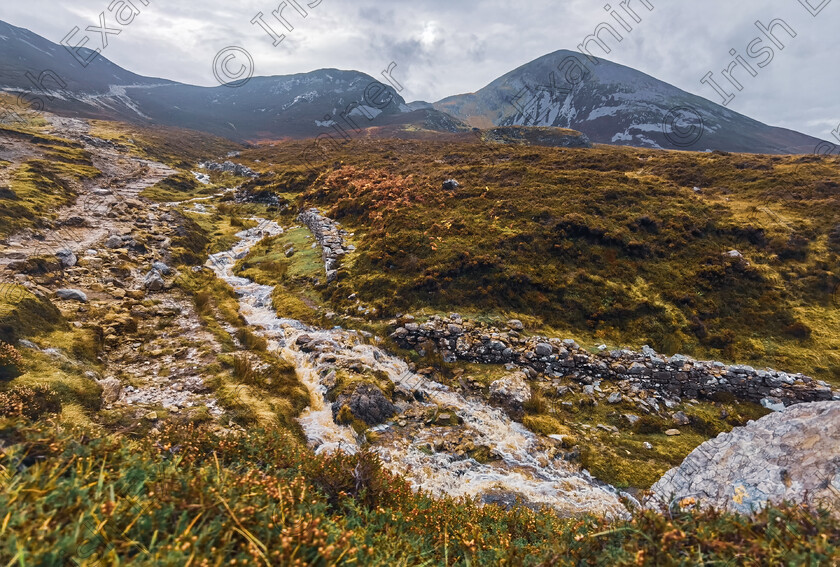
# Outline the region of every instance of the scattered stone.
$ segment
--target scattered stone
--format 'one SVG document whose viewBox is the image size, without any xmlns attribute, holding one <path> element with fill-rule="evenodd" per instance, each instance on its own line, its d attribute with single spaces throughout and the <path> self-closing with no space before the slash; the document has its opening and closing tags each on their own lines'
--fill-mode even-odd
<svg viewBox="0 0 840 567">
<path fill-rule="evenodd" d="M 110 404 L 118 401 L 122 393 L 122 384 L 117 378 L 107 378 L 97 382 L 102 388 L 102 402 L 105 404 Z"/>
<path fill-rule="evenodd" d="M 524 326 L 522 322 L 520 320 L 516 319 L 512 319 L 507 321 L 507 326 L 511 329 L 515 331 L 522 331 L 524 330 Z"/>
<path fill-rule="evenodd" d="M 115 249 L 123 247 L 123 240 L 120 236 L 116 235 L 111 235 L 105 242 L 105 246 L 110 249 Z"/>
<path fill-rule="evenodd" d="M 166 276 L 171 275 L 172 271 L 170 267 L 164 263 L 159 261 L 155 261 L 152 265 L 152 269 L 157 271 Z"/>
<path fill-rule="evenodd" d="M 62 300 L 77 301 L 83 303 L 87 303 L 88 299 L 85 293 L 77 289 L 60 289 L 55 292 L 55 295 Z"/>
<path fill-rule="evenodd" d="M 679 412 L 674 413 L 672 417 L 673 421 L 678 425 L 684 426 L 689 424 L 690 420 L 688 416 L 682 411 L 677 411 Z"/>
<path fill-rule="evenodd" d="M 454 179 L 449 179 L 444 181 L 442 185 L 443 190 L 452 191 L 456 190 L 460 187 L 460 183 Z"/>
<path fill-rule="evenodd" d="M 612 392 L 607 399 L 607 402 L 611 404 L 617 404 L 621 402 L 622 401 L 622 397 L 621 393 L 617 392 Z"/>
<path fill-rule="evenodd" d="M 144 287 L 149 291 L 154 292 L 163 290 L 165 287 L 165 282 L 157 270 L 152 270 L 148 272 L 144 278 Z"/>
<path fill-rule="evenodd" d="M 634 414 L 623 414 L 624 419 L 628 421 L 628 423 L 632 426 L 636 424 L 641 418 L 638 416 Z"/>
<path fill-rule="evenodd" d="M 76 265 L 78 260 L 76 256 L 72 251 L 68 250 L 63 250 L 56 253 L 56 257 L 60 260 L 61 264 L 66 268 L 72 267 Z"/>
<path fill-rule="evenodd" d="M 668 436 L 677 436 L 681 435 L 681 434 L 680 430 L 676 429 L 669 429 L 664 432 Z"/>
</svg>

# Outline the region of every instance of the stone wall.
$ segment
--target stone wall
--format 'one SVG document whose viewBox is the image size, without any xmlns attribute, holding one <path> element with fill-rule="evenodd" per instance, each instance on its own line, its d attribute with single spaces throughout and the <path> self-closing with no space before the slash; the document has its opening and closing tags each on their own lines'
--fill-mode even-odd
<svg viewBox="0 0 840 567">
<path fill-rule="evenodd" d="M 640 353 L 627 350 L 603 351 L 593 354 L 583 349 L 574 341 L 535 336 L 525 337 L 521 335 L 522 325 L 519 321 L 510 321 L 507 328 L 501 329 L 466 320 L 454 314 L 449 317 L 434 316 L 427 322 L 418 325 L 411 316 L 390 322 L 394 331 L 390 336 L 400 347 L 421 351 L 428 348 L 436 348 L 447 362 L 462 361 L 489 364 L 511 364 L 519 367 L 532 379 L 542 374 L 551 378 L 567 377 L 580 382 L 590 383 L 594 380 L 631 381 L 646 389 L 690 399 L 706 398 L 720 392 L 728 392 L 740 399 L 757 403 L 788 405 L 801 402 L 840 399 L 840 392 L 833 392 L 826 383 L 800 374 L 792 374 L 771 370 L 757 370 L 749 366 L 729 365 L 712 361 L 698 361 L 682 355 L 664 356 L 645 346 Z"/>
<path fill-rule="evenodd" d="M 322 250 L 322 258 L 324 262 L 327 279 L 327 284 L 337 280 L 340 261 L 347 253 L 353 251 L 355 247 L 345 245 L 344 238 L 348 233 L 340 227 L 338 223 L 324 216 L 314 207 L 301 212 L 298 216 L 298 221 L 304 224 L 311 231 Z"/>
</svg>

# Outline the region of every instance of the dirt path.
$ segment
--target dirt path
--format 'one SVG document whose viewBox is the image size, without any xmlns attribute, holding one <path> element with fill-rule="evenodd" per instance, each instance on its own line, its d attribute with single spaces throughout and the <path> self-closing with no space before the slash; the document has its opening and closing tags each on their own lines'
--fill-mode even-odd
<svg viewBox="0 0 840 567">
<path fill-rule="evenodd" d="M 102 409 L 120 410 L 128 420 L 156 420 L 168 415 L 201 410 L 216 418 L 224 413 L 203 378 L 205 367 L 217 362 L 222 346 L 203 324 L 190 297 L 172 284 L 173 271 L 163 263 L 178 228 L 178 216 L 170 208 L 139 197 L 140 192 L 177 172 L 160 163 L 132 156 L 103 140 L 89 137 L 89 126 L 84 120 L 48 116 L 52 135 L 82 142 L 102 175 L 77 187 L 79 196 L 73 204 L 59 210 L 52 230 L 27 229 L 12 235 L 0 249 L 0 268 L 4 278 L 21 284 L 34 293 L 49 297 L 73 327 L 101 330 L 99 364 L 86 373 L 103 387 Z M 25 259 L 42 255 L 58 263 L 57 252 L 69 251 L 74 254 L 64 266 L 46 273 L 30 270 Z M 16 165 L 38 156 L 37 148 L 15 140 L 14 146 L 6 145 L 1 155 Z M 32 346 L 47 352 L 55 350 L 48 337 L 32 337 Z M 63 299 L 56 296 L 58 288 L 80 292 L 75 298 Z"/>
<path fill-rule="evenodd" d="M 49 116 L 48 120 L 53 127 L 49 134 L 82 142 L 91 154 L 93 165 L 102 172 L 101 176 L 84 183 L 78 188 L 79 196 L 73 204 L 59 210 L 50 230 L 27 229 L 9 237 L 7 244 L 0 253 L 0 266 L 34 255 L 50 256 L 60 251 L 68 250 L 78 254 L 92 247 L 96 243 L 112 234 L 120 234 L 131 230 L 134 219 L 126 219 L 120 213 L 131 207 L 145 209 L 148 205 L 138 199 L 139 193 L 176 172 L 163 164 L 129 155 L 104 143 L 92 146 L 87 135 L 89 128 L 84 120 Z M 3 173 L 7 175 L 16 166 L 15 162 L 38 157 L 30 145 L 28 152 L 24 144 L 18 142 L 3 156 L 14 164 Z"/>
</svg>

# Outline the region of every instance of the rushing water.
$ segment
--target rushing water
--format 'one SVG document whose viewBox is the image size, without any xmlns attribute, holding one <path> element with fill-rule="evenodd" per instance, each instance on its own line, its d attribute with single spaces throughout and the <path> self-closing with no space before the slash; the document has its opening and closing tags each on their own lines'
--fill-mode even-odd
<svg viewBox="0 0 840 567">
<path fill-rule="evenodd" d="M 545 441 L 482 400 L 468 399 L 440 384 L 423 379 L 424 404 L 455 409 L 464 424 L 456 427 L 405 427 L 383 425 L 374 429 L 380 434 L 373 446 L 387 467 L 408 479 L 414 487 L 438 495 L 477 497 L 494 494 L 517 495 L 534 505 L 547 505 L 569 515 L 587 512 L 615 517 L 626 517 L 626 510 L 619 500 L 617 491 L 596 481 L 587 473 L 548 453 L 545 448 Z M 311 328 L 298 321 L 277 316 L 271 302 L 272 287 L 260 285 L 232 274 L 236 258 L 241 258 L 261 239 L 282 233 L 283 229 L 275 223 L 256 219 L 261 226 L 238 233 L 240 240 L 231 250 L 211 256 L 208 265 L 235 290 L 239 298 L 241 313 L 254 332 L 268 339 L 269 348 L 295 364 L 300 378 L 310 391 L 311 403 L 299 420 L 315 452 L 341 450 L 352 453 L 360 447 L 360 440 L 352 429 L 333 422 L 330 404 L 325 400 L 326 388 L 320 381 L 332 368 L 360 364 L 366 368 L 385 372 L 400 390 L 411 392 L 420 379 L 409 370 L 405 361 L 363 341 L 357 333 L 337 328 L 329 330 Z M 446 436 L 467 439 L 475 445 L 489 447 L 497 459 L 485 464 L 468 457 L 429 449 Z M 304 353 L 295 346 L 295 339 L 303 333 L 321 343 L 314 353 Z"/>
</svg>

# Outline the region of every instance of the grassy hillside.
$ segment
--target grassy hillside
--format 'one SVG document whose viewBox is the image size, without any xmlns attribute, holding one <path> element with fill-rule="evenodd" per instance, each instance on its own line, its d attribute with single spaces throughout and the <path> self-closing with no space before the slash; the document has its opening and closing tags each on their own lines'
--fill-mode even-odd
<svg viewBox="0 0 840 567">
<path fill-rule="evenodd" d="M 668 152 L 625 148 L 563 149 L 478 143 L 468 134 L 462 142 L 359 140 L 324 148 L 323 161 L 303 165 L 302 154 L 309 146 L 298 141 L 246 151 L 241 161 L 268 174 L 253 184 L 253 189 L 270 189 L 299 206 L 317 206 L 352 232 L 358 251 L 347 259 L 339 285 L 321 290 L 332 309 L 349 311 L 356 303 L 347 299 L 353 293 L 385 318 L 400 312 L 458 311 L 465 315 L 522 318 L 530 330 L 567 335 L 589 342 L 638 347 L 646 343 L 659 350 L 808 373 L 840 383 L 840 306 L 832 296 L 840 282 L 840 160 L 836 157 L 799 156 L 785 157 L 716 153 Z M 455 191 L 442 190 L 442 181 L 453 177 L 462 185 Z"/>
<path fill-rule="evenodd" d="M 827 565 L 840 552 L 840 527 L 835 519 L 803 509 L 766 510 L 750 523 L 734 515 L 675 511 L 671 517 L 639 511 L 629 520 L 610 523 L 594 517 L 570 519 L 524 507 L 511 509 L 448 498 L 436 499 L 413 492 L 406 482 L 385 472 L 370 453 L 314 457 L 295 437 L 281 430 L 256 430 L 224 438 L 193 427 L 166 427 L 139 442 L 120 436 L 90 435 L 88 430 L 0 417 L 0 476 L 4 485 L 0 495 L 0 557 L 9 565 L 121 564 L 144 565 L 564 565 Z"/>
</svg>

